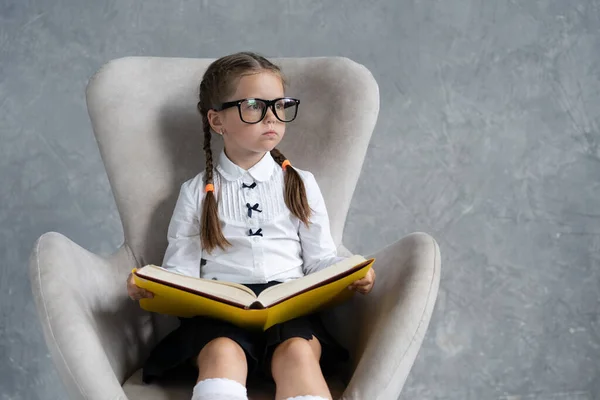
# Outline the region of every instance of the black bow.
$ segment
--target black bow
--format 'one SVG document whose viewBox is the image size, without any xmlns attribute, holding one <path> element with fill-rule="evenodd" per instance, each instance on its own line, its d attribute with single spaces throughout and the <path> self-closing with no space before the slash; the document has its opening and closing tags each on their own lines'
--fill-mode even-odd
<svg viewBox="0 0 600 400">
<path fill-rule="evenodd" d="M 246 205 L 248 209 L 248 217 L 252 217 L 252 211 L 262 212 L 263 211 L 258 209 L 259 205 L 257 202 L 254 206 L 251 206 L 248 202 Z"/>
<path fill-rule="evenodd" d="M 248 188 L 252 189 L 256 187 L 257 183 L 256 185 L 256 182 L 254 182 L 250 185 L 246 185 L 248 184 L 243 183 L 243 188 Z"/>
<path fill-rule="evenodd" d="M 263 234 L 260 232 L 262 232 L 262 228 L 260 228 L 255 232 L 253 233 L 251 228 L 249 231 L 249 236 L 259 236 L 263 237 Z"/>
</svg>

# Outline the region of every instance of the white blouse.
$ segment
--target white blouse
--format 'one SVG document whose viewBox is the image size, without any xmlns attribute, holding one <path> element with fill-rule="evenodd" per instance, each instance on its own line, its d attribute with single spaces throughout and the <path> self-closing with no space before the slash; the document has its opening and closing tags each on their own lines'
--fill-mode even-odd
<svg viewBox="0 0 600 400">
<path fill-rule="evenodd" d="M 204 195 L 203 172 L 182 184 L 180 192 L 168 230 L 168 247 L 165 254 L 162 267 L 174 272 L 197 277 L 240 283 L 265 283 L 271 281 L 283 282 L 301 277 L 324 268 L 343 259 L 337 256 L 336 248 L 330 232 L 329 219 L 321 192 L 313 175 L 309 172 L 296 169 L 303 180 L 312 216 L 308 227 L 291 214 L 284 201 L 284 172 L 268 152 L 259 162 L 247 171 L 236 165 L 222 152 L 213 174 L 220 219 L 224 235 L 232 245 L 224 250 L 217 247 L 209 254 L 201 248 L 199 223 Z"/>
</svg>

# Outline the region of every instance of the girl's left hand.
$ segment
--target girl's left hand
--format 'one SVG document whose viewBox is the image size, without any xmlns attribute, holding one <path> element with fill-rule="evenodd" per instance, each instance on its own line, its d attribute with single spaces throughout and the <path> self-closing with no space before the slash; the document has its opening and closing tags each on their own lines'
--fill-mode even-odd
<svg viewBox="0 0 600 400">
<path fill-rule="evenodd" d="M 371 268 L 365 277 L 352 283 L 347 289 L 353 290 L 364 295 L 369 293 L 372 289 L 374 285 L 376 276 L 375 271 Z"/>
</svg>

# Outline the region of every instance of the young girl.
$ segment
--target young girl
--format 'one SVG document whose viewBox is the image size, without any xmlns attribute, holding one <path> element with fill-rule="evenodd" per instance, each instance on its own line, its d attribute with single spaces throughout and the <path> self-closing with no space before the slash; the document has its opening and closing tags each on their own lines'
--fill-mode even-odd
<svg viewBox="0 0 600 400">
<path fill-rule="evenodd" d="M 261 56 L 244 52 L 220 58 L 210 65 L 202 78 L 198 107 L 203 123 L 206 170 L 182 185 L 168 230 L 168 245 L 162 267 L 171 271 L 192 276 L 245 284 L 257 294 L 268 287 L 312 273 L 339 261 L 330 231 L 328 216 L 320 189 L 311 173 L 294 168 L 282 153 L 275 148 L 284 136 L 286 123 L 295 120 L 300 100 L 284 96 L 284 79 L 279 68 Z M 158 344 L 144 366 L 144 382 L 163 376 L 191 363 L 198 368 L 198 375 L 192 399 L 246 399 L 246 378 L 259 372 L 276 382 L 276 399 L 332 399 L 322 370 L 347 357 L 347 353 L 326 331 L 317 314 L 295 319 L 272 327 L 263 333 L 250 332 L 223 321 L 201 317 L 180 319 L 181 325 Z M 366 295 L 373 288 L 375 275 L 372 269 L 365 278 L 355 282 L 350 288 Z M 136 300 L 153 295 L 136 286 L 130 275 L 127 287 L 129 296 Z M 224 151 L 215 158 L 211 150 L 211 134 L 220 135 L 224 141 Z"/>
</svg>

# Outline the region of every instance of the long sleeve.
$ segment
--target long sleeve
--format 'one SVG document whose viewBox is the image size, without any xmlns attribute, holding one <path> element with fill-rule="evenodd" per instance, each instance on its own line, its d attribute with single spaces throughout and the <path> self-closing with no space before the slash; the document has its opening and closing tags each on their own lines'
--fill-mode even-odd
<svg viewBox="0 0 600 400">
<path fill-rule="evenodd" d="M 182 184 L 177 202 L 168 229 L 168 244 L 163 261 L 162 267 L 173 272 L 196 277 L 200 277 L 200 264 L 202 256 L 202 249 L 200 239 L 199 209 L 198 204 L 202 204 L 195 183 L 198 179 L 193 179 Z"/>
<path fill-rule="evenodd" d="M 313 273 L 336 263 L 344 259 L 346 257 L 337 257 L 337 250 L 331 235 L 330 225 L 325 203 L 322 194 L 313 174 L 308 172 L 303 172 L 302 175 L 306 190 L 309 205 L 312 210 L 312 214 L 308 228 L 305 224 L 300 223 L 299 234 L 302 249 L 303 267 L 305 275 Z"/>
</svg>

